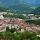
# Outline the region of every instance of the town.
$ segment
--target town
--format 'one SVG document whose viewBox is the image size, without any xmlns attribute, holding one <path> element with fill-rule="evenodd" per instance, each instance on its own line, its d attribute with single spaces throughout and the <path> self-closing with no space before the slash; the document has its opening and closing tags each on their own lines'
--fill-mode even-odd
<svg viewBox="0 0 40 40">
<path fill-rule="evenodd" d="M 24 17 L 26 17 L 25 19 L 15 18 L 15 17 L 11 18 L 6 16 L 5 18 L 4 15 L 11 15 L 11 16 L 14 15 L 14 13 L 11 13 L 9 12 L 9 13 L 8 12 L 0 12 L 0 32 L 2 32 L 2 31 L 6 31 L 6 27 L 8 26 L 10 28 L 12 27 L 12 28 L 15 28 L 15 26 L 18 26 L 16 28 L 18 28 L 18 31 L 19 31 L 19 29 L 24 29 L 22 30 L 23 31 L 23 30 L 33 31 L 34 32 L 40 31 L 40 25 L 36 25 L 32 23 L 32 24 L 30 24 L 28 22 L 26 23 L 25 20 L 39 20 L 40 19 L 40 16 L 39 17 L 37 17 L 38 15 L 34 15 L 34 14 L 22 14 Z M 18 14 L 15 14 L 15 15 L 18 15 Z M 7 14 L 8 13 L 8 14 Z M 19 14 L 20 15 L 20 14 Z"/>
<path fill-rule="evenodd" d="M 40 40 L 40 0 L 0 0 L 0 40 Z"/>
<path fill-rule="evenodd" d="M 20 32 L 20 33 L 23 33 L 23 32 L 28 31 L 28 32 L 33 32 L 36 33 L 37 35 L 35 36 L 40 37 L 40 25 L 39 25 L 40 23 L 39 23 L 40 21 L 39 22 L 37 20 L 40 20 L 40 16 L 39 15 L 34 15 L 34 14 L 17 14 L 17 13 L 15 14 L 10 12 L 0 12 L 0 33 L 4 32 L 5 33 L 6 31 L 9 32 L 10 29 L 13 34 L 13 32 L 15 33 L 18 32 L 19 33 Z M 2 40 L 4 40 L 3 38 Z M 9 40 L 10 40 L 10 37 Z M 35 23 L 34 23 L 35 22 Z M 38 23 L 37 22 L 38 22 Z M 14 30 L 13 29 L 14 29 Z M 10 33 L 9 34 L 10 34 Z M 6 38 L 7 39 L 7 38 Z"/>
</svg>

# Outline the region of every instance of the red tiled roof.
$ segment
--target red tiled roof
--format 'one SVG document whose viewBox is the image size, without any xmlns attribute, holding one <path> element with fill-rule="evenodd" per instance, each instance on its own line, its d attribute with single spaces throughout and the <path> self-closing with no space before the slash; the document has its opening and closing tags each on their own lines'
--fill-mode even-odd
<svg viewBox="0 0 40 40">
<path fill-rule="evenodd" d="M 8 24 L 14 24 L 12 25 L 17 24 L 20 26 L 23 26 L 24 27 L 28 26 L 26 22 L 24 20 L 16 19 L 1 19 L 0 21 L 0 25 L 1 27 L 4 23 L 5 25 Z"/>
</svg>

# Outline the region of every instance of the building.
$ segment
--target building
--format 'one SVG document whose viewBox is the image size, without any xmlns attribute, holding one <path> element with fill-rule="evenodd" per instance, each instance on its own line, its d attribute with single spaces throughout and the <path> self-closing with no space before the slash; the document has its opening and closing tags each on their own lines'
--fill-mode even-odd
<svg viewBox="0 0 40 40">
<path fill-rule="evenodd" d="M 0 15 L 0 19 L 4 19 L 3 15 Z"/>
</svg>

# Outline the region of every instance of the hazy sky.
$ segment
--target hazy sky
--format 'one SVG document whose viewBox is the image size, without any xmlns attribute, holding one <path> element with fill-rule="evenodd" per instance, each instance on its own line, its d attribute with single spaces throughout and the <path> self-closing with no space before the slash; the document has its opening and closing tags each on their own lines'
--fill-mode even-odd
<svg viewBox="0 0 40 40">
<path fill-rule="evenodd" d="M 24 0 L 24 2 L 29 3 L 35 5 L 40 5 L 40 0 Z"/>
<path fill-rule="evenodd" d="M 15 3 L 15 4 L 18 3 L 29 3 L 33 5 L 37 5 L 35 6 L 40 5 L 40 0 L 0 0 L 0 4 L 10 4 L 8 5 L 12 4 L 11 5 Z"/>
</svg>

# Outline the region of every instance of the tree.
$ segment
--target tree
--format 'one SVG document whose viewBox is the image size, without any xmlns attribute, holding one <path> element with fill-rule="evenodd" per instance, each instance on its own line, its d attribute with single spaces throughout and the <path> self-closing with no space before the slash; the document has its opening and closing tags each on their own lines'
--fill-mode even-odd
<svg viewBox="0 0 40 40">
<path fill-rule="evenodd" d="M 8 26 L 6 27 L 6 31 L 9 31 L 10 30 Z"/>
<path fill-rule="evenodd" d="M 11 28 L 10 31 L 12 33 L 13 33 L 17 30 L 15 28 Z"/>
</svg>

